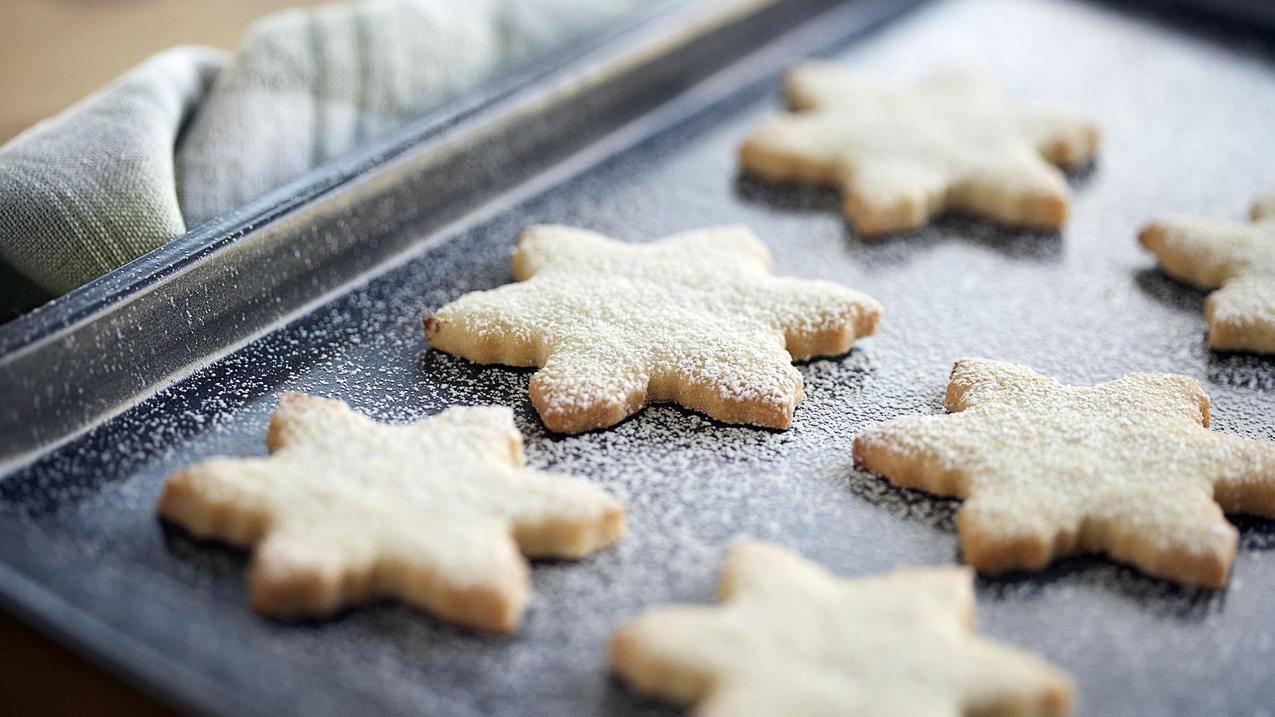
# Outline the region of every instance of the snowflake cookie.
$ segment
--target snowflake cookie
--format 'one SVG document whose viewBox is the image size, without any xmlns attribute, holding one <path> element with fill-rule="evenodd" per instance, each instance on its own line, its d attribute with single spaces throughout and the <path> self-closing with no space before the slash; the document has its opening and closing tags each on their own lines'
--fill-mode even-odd
<svg viewBox="0 0 1275 717">
<path fill-rule="evenodd" d="M 426 336 L 435 348 L 481 363 L 541 367 L 530 380 L 530 398 L 549 430 L 572 433 L 612 426 L 652 402 L 675 402 L 727 422 L 786 429 L 802 396 L 802 379 L 792 360 L 846 352 L 857 338 L 873 333 L 882 310 L 872 298 L 831 282 L 771 276 L 770 257 L 764 245 L 745 227 L 722 227 L 686 232 L 644 245 L 620 242 L 589 231 L 561 226 L 535 226 L 524 231 L 512 260 L 515 284 L 466 294 L 424 319 Z"/>
<path fill-rule="evenodd" d="M 949 415 L 904 417 L 864 431 L 854 441 L 854 456 L 864 467 L 898 485 L 966 499 L 956 519 L 964 560 L 982 572 L 1042 568 L 1058 557 L 1081 552 L 1099 551 L 1153 575 L 1207 588 L 1220 588 L 1226 581 L 1237 547 L 1237 531 L 1223 518 L 1223 511 L 1275 517 L 1275 444 L 1209 431 L 1209 399 L 1195 379 L 1174 374 L 1133 374 L 1091 387 L 1066 386 L 1021 365 L 981 359 L 962 359 L 954 365 L 945 397 Z"/>
<path fill-rule="evenodd" d="M 1024 110 L 1010 103 L 988 79 L 971 72 L 939 72 L 910 87 L 881 83 L 828 63 L 810 62 L 792 69 L 787 80 L 787 100 L 793 112 L 766 120 L 744 140 L 740 152 L 744 169 L 765 179 L 835 185 L 842 189 L 845 215 L 865 238 L 920 227 L 946 211 L 963 211 L 1008 225 L 1060 229 L 1067 219 L 1070 192 L 1059 168 L 1077 168 L 1092 160 L 1099 145 L 1099 131 L 1092 123 L 1055 114 Z"/>
<path fill-rule="evenodd" d="M 674 606 L 654 609 L 617 629 L 608 648 L 612 669 L 641 693 L 682 704 L 697 703 L 696 715 L 848 715 L 853 716 L 986 714 L 1051 717 L 1069 712 L 1074 688 L 1068 675 L 1028 653 L 973 634 L 975 604 L 972 571 L 957 567 L 910 569 L 880 576 L 842 579 L 780 547 L 758 542 L 740 542 L 731 547 L 719 584 L 720 606 Z"/>
<path fill-rule="evenodd" d="M 1205 314 L 1209 327 L 1208 344 L 1217 349 L 1275 353 L 1275 194 L 1256 201 L 1251 210 L 1252 224 L 1197 218 L 1183 218 L 1150 224 L 1140 232 L 1139 242 L 1156 256 L 1163 271 L 1176 279 L 1207 289 L 1217 289 L 1206 299 Z"/>
<path fill-rule="evenodd" d="M 452 622 L 478 629 L 507 632 L 517 628 L 529 596 L 529 570 L 522 554 L 534 557 L 579 558 L 617 540 L 624 532 L 624 511 L 616 500 L 588 481 L 527 469 L 511 410 L 500 407 L 456 407 L 408 425 L 379 425 L 338 401 L 289 392 L 282 397 L 268 429 L 269 457 L 235 459 L 217 458 L 180 470 L 168 479 L 159 502 L 159 514 L 200 537 L 217 539 L 254 550 L 249 578 L 252 603 L 259 612 L 282 618 L 323 616 L 355 603 L 386 597 L 397 598 Z"/>
</svg>

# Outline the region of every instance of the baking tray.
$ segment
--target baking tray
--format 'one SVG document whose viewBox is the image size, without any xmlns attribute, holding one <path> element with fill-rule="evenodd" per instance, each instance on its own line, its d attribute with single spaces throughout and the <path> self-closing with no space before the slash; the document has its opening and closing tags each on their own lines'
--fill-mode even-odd
<svg viewBox="0 0 1275 717">
<path fill-rule="evenodd" d="M 710 602 L 725 545 L 742 533 L 783 543 L 846 576 L 957 561 L 952 502 L 897 488 L 854 468 L 849 449 L 856 430 L 899 415 L 938 412 L 951 360 L 972 354 L 1025 362 L 1064 381 L 1088 384 L 1135 371 L 1175 371 L 1199 378 L 1213 399 L 1215 429 L 1275 441 L 1275 360 L 1205 349 L 1202 293 L 1163 278 L 1133 239 L 1140 224 L 1153 217 L 1181 212 L 1240 217 L 1254 193 L 1275 185 L 1270 126 L 1275 90 L 1269 39 L 1219 26 L 1200 27 L 1081 2 L 941 0 L 913 9 L 887 2 L 739 4 L 689 23 L 683 9 L 663 13 L 450 124 L 225 239 L 177 268 L 133 275 L 140 284 L 42 332 L 28 326 L 14 353 L 46 351 L 48 340 L 101 324 L 103 315 L 186 286 L 191 297 L 220 293 L 242 319 L 191 356 L 155 353 L 165 369 L 103 403 L 106 419 L 80 412 L 14 454 L 0 486 L 0 593 L 11 609 L 179 707 L 207 713 L 661 714 L 607 676 L 602 644 L 614 624 L 650 605 L 671 601 Z M 457 403 L 513 405 L 532 465 L 587 476 L 617 494 L 628 505 L 629 533 L 618 545 L 578 563 L 537 562 L 532 575 L 537 595 L 522 630 L 514 637 L 474 636 L 395 603 L 358 608 L 329 621 L 287 626 L 259 618 L 247 608 L 244 554 L 191 539 L 153 517 L 162 478 L 175 468 L 214 455 L 258 455 L 274 400 L 286 389 L 335 396 L 382 420 L 407 421 Z M 575 224 L 637 242 L 702 225 L 742 222 L 753 227 L 774 252 L 776 273 L 835 280 L 875 296 L 887 309 L 880 331 L 844 356 L 801 363 L 807 395 L 785 433 L 729 426 L 671 406 L 652 407 L 611 430 L 570 437 L 547 434 L 526 399 L 528 371 L 483 367 L 427 350 L 420 317 L 465 292 L 509 282 L 509 251 L 520 228 L 535 221 Z M 1021 101 L 1060 105 L 1098 120 L 1105 132 L 1101 161 L 1073 177 L 1074 216 L 1062 234 L 1017 232 L 958 217 L 882 242 L 864 243 L 841 221 L 835 192 L 763 185 L 738 175 L 734 147 L 755 121 L 779 108 L 779 70 L 795 57 L 824 53 L 861 71 L 906 79 L 948 64 L 979 65 Z M 978 580 L 980 629 L 1049 658 L 1072 672 L 1079 684 L 1078 714 L 1270 714 L 1275 702 L 1275 521 L 1237 518 L 1242 540 L 1230 585 L 1219 592 L 1185 589 L 1094 557 L 1064 560 L 1044 572 Z M 303 244 L 321 256 L 310 273 L 291 274 L 286 257 Z M 190 343 L 192 322 L 174 321 L 161 328 Z M 464 185 L 448 193 L 437 182 L 450 165 Z M 265 299 L 233 303 L 264 286 L 285 308 Z M 452 212 L 434 218 L 439 192 Z M 511 141 L 537 127 L 534 144 Z"/>
</svg>

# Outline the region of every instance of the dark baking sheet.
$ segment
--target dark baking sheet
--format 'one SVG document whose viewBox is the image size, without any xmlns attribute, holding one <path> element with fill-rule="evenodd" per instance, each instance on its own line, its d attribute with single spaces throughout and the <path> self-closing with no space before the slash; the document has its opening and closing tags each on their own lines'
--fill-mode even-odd
<svg viewBox="0 0 1275 717">
<path fill-rule="evenodd" d="M 612 625 L 654 603 L 711 600 L 723 547 L 741 533 L 776 540 L 847 576 L 958 559 L 951 520 L 957 504 L 894 488 L 853 468 L 849 447 L 856 430 L 897 415 L 939 411 L 947 371 L 956 356 L 980 355 L 1026 362 L 1067 382 L 1096 382 L 1134 371 L 1174 371 L 1197 377 L 1213 398 L 1216 429 L 1275 440 L 1275 359 L 1206 351 L 1201 313 L 1204 294 L 1161 277 L 1133 240 L 1138 226 L 1151 217 L 1180 211 L 1241 217 L 1252 195 L 1275 184 L 1271 127 L 1275 98 L 1270 46 L 1258 39 L 1192 29 L 1085 3 L 955 0 L 930 4 L 839 50 L 837 59 L 863 71 L 907 79 L 951 62 L 983 67 L 1019 100 L 1061 105 L 1099 120 L 1106 134 L 1101 162 L 1076 176 L 1073 219 L 1061 235 L 1014 232 L 959 218 L 879 243 L 863 243 L 841 222 L 835 192 L 766 186 L 737 176 L 734 146 L 754 121 L 779 107 L 777 77 L 731 71 L 592 150 L 593 166 L 577 159 L 555 184 L 426 243 L 416 256 L 218 361 L 0 480 L 0 593 L 32 619 L 182 706 L 218 713 L 385 712 L 456 714 L 656 713 L 663 708 L 638 700 L 606 675 L 602 646 Z M 515 637 L 471 636 L 397 604 L 370 606 L 318 624 L 283 625 L 260 619 L 247 608 L 243 554 L 189 539 L 155 520 L 153 504 L 167 472 L 207 456 L 259 454 L 272 403 L 284 389 L 336 396 L 382 420 L 408 420 L 459 402 L 514 405 L 532 464 L 587 476 L 618 494 L 628 505 L 630 532 L 618 546 L 578 563 L 540 563 L 533 572 L 537 598 Z M 577 224 L 637 242 L 716 222 L 746 222 L 771 246 L 777 273 L 835 280 L 874 295 L 887 309 L 880 332 L 846 356 L 802 364 L 807 396 L 787 433 L 726 426 L 673 407 L 653 407 L 609 431 L 571 437 L 547 436 L 526 399 L 528 372 L 476 366 L 426 349 L 419 318 L 464 292 L 509 282 L 508 253 L 518 230 L 533 221 Z M 978 581 L 981 630 L 1030 649 L 1071 670 L 1080 686 L 1078 714 L 1270 714 L 1275 704 L 1275 521 L 1245 519 L 1231 584 L 1218 593 L 1183 589 L 1096 558 L 1069 559 L 1042 573 Z"/>
</svg>

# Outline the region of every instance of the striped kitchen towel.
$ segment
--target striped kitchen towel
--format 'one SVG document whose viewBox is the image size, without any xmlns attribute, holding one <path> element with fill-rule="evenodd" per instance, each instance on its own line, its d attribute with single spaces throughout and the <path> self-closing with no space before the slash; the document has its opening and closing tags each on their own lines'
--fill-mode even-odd
<svg viewBox="0 0 1275 717">
<path fill-rule="evenodd" d="M 73 289 L 173 239 L 191 228 L 257 197 L 395 127 L 472 89 L 490 78 L 623 15 L 648 0 L 362 0 L 287 11 L 265 17 L 249 29 L 232 59 L 206 48 L 177 48 L 157 55 L 71 109 L 23 133 L 0 148 L 0 264 L 0 304 L 21 309 Z"/>
</svg>

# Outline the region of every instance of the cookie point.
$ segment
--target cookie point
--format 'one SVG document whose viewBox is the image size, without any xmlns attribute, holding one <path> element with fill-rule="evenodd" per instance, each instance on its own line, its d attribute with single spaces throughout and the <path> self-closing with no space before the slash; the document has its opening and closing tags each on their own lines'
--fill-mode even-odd
<svg viewBox="0 0 1275 717">
<path fill-rule="evenodd" d="M 603 548 L 617 543 L 626 533 L 626 516 L 623 506 L 612 499 L 589 528 L 577 531 L 573 544 L 558 552 L 563 557 L 575 559 L 581 558 Z"/>
<path fill-rule="evenodd" d="M 999 574 L 1015 570 L 1038 570 L 1044 568 L 1057 556 L 1054 551 L 1057 542 L 1053 536 L 1037 532 L 1017 534 L 1008 534 L 999 529 L 993 519 L 978 515 L 969 509 L 972 503 L 966 502 L 959 511 L 957 517 L 958 540 L 965 563 L 981 574 Z"/>
<path fill-rule="evenodd" d="M 594 415 L 597 411 L 587 411 L 580 415 L 538 404 L 533 394 L 533 405 L 537 410 L 543 424 L 550 432 L 562 434 L 576 434 L 607 427 L 619 421 L 604 422 Z"/>
<path fill-rule="evenodd" d="M 281 394 L 277 402 L 278 405 L 297 404 L 302 404 L 317 398 L 308 394 L 296 391 L 287 391 Z"/>
<path fill-rule="evenodd" d="M 778 405 L 771 414 L 762 418 L 757 424 L 780 430 L 786 430 L 791 427 L 795 406 L 790 403 Z"/>
<path fill-rule="evenodd" d="M 627 516 L 623 505 L 613 500 L 612 505 L 608 506 L 604 512 L 602 522 L 601 538 L 599 545 L 609 545 L 618 542 L 625 534 L 627 530 Z"/>
<path fill-rule="evenodd" d="M 628 656 L 631 652 L 634 639 L 632 635 L 633 629 L 631 623 L 626 623 L 616 628 L 607 641 L 606 648 L 607 660 L 612 669 L 616 669 L 627 662 Z"/>
<path fill-rule="evenodd" d="M 1141 246 L 1149 250 L 1153 250 L 1164 240 L 1166 233 L 1166 229 L 1163 224 L 1153 223 L 1142 228 L 1138 235 L 1138 240 Z"/>
<path fill-rule="evenodd" d="M 852 445 L 852 457 L 856 467 L 863 468 L 864 464 L 864 453 L 866 444 L 869 439 L 865 435 L 865 433 L 861 432 L 854 438 Z"/>
<path fill-rule="evenodd" d="M 650 658 L 645 654 L 642 636 L 642 617 L 629 620 L 614 629 L 606 643 L 606 660 L 610 671 L 621 677 L 640 693 L 648 694 L 655 690 L 660 682 L 660 673 L 651 674 Z"/>
<path fill-rule="evenodd" d="M 1228 582 L 1231 567 L 1238 548 L 1238 530 L 1228 523 L 1216 527 L 1212 533 L 1213 541 L 1200 563 L 1196 582 L 1203 587 L 1216 590 L 1224 588 Z"/>
<path fill-rule="evenodd" d="M 437 608 L 433 610 L 444 620 L 472 630 L 503 635 L 513 634 L 520 626 L 525 608 L 525 601 L 516 603 L 494 592 L 473 590 L 455 598 L 453 603 L 442 609 Z"/>
<path fill-rule="evenodd" d="M 1245 340 L 1246 336 L 1245 325 L 1238 321 L 1224 319 L 1219 316 L 1218 305 L 1215 292 L 1206 299 L 1204 315 L 1209 327 L 1207 342 L 1210 348 L 1225 351 L 1240 351 L 1251 350 Z"/>
<path fill-rule="evenodd" d="M 1029 210 L 1033 215 L 1039 218 L 1040 223 L 1044 228 L 1057 230 L 1062 228 L 1066 225 L 1070 212 L 1070 199 L 1065 193 L 1060 195 L 1043 195 L 1034 199 L 1031 203 L 1033 205 Z"/>
<path fill-rule="evenodd" d="M 959 373 L 991 363 L 991 360 L 975 357 L 962 357 L 955 360 L 949 374 L 949 382 L 956 377 Z"/>
<path fill-rule="evenodd" d="M 1268 192 L 1255 199 L 1249 210 L 1250 219 L 1255 222 L 1262 222 L 1275 217 L 1275 192 Z"/>
<path fill-rule="evenodd" d="M 186 516 L 188 503 L 193 499 L 191 483 L 193 479 L 190 469 L 181 469 L 169 476 L 164 485 L 156 504 L 157 513 L 166 520 L 184 524 L 195 523 Z"/>
<path fill-rule="evenodd" d="M 1201 576 L 1200 585 L 1205 588 L 1215 590 L 1219 590 L 1225 588 L 1229 578 L 1230 563 L 1222 563 L 1211 567 Z"/>
<path fill-rule="evenodd" d="M 249 570 L 249 602 L 258 614 L 281 621 L 292 621 L 304 618 L 321 618 L 335 613 L 343 604 L 334 585 L 317 573 L 299 570 L 287 570 L 255 557 Z"/>
<path fill-rule="evenodd" d="M 874 335 L 877 330 L 884 315 L 884 309 L 877 301 L 871 300 L 859 317 L 859 324 L 856 328 L 857 337 L 864 337 Z"/>
<path fill-rule="evenodd" d="M 1061 717 L 1072 714 L 1075 689 L 1075 684 L 1070 676 L 1060 671 L 1054 670 L 1053 678 L 1041 698 L 1038 712 L 1048 717 Z"/>
<path fill-rule="evenodd" d="M 881 216 L 870 212 L 855 205 L 848 199 L 844 206 L 843 214 L 853 229 L 862 240 L 868 241 L 882 239 L 892 232 L 915 228 L 919 225 L 905 227 L 897 226 L 892 226 Z"/>
</svg>

